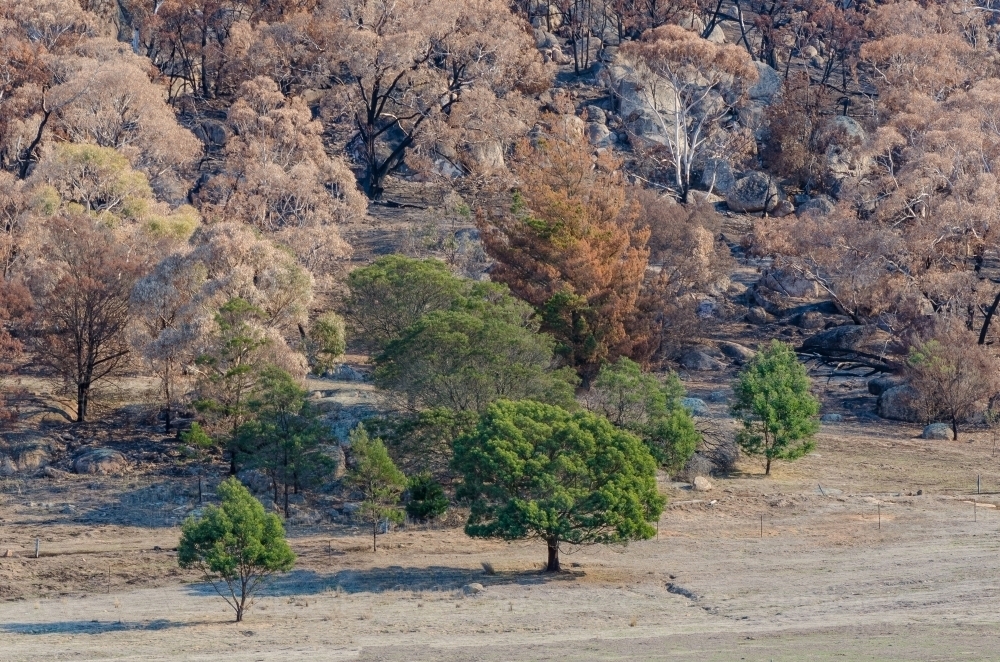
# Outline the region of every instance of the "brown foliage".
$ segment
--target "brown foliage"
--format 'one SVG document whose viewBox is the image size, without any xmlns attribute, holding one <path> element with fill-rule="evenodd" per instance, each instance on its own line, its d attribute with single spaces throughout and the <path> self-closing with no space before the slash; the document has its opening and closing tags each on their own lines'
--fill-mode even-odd
<svg viewBox="0 0 1000 662">
<path fill-rule="evenodd" d="M 369 3 L 356 0 L 334 0 L 319 18 L 328 22 L 323 66 L 331 92 L 324 105 L 327 119 L 345 142 L 356 141 L 354 150 L 365 169 L 362 188 L 374 200 L 382 195 L 384 179 L 413 148 L 430 155 L 435 150 L 450 159 L 458 138 L 468 135 L 470 145 L 499 142 L 501 153 L 514 134 L 524 135 L 530 126 L 512 110 L 527 110 L 520 103 L 520 91 L 547 88 L 549 73 L 541 68 L 539 55 L 522 24 L 511 15 L 507 5 L 499 0 L 402 0 L 391 3 Z"/>
<path fill-rule="evenodd" d="M 699 322 L 697 317 L 698 295 L 718 287 L 720 282 L 728 283 L 728 274 L 732 265 L 732 258 L 728 247 L 717 240 L 721 226 L 721 219 L 711 206 L 694 204 L 683 205 L 647 189 L 633 192 L 633 196 L 641 207 L 639 225 L 648 227 L 650 234 L 648 245 L 650 252 L 649 265 L 656 273 L 647 286 L 649 293 L 655 292 L 655 300 L 662 314 L 660 318 L 664 348 L 673 348 L 687 343 L 697 334 Z"/>
<path fill-rule="evenodd" d="M 906 369 L 907 382 L 915 393 L 911 405 L 926 423 L 944 419 L 951 424 L 956 440 L 959 434 L 958 426 L 979 410 L 983 410 L 1000 388 L 999 365 L 994 355 L 986 347 L 976 344 L 974 335 L 958 324 L 948 324 L 931 340 L 912 347 Z"/>
<path fill-rule="evenodd" d="M 543 320 L 543 329 L 556 336 L 560 354 L 586 378 L 592 377 L 602 362 L 625 355 L 645 363 L 659 346 L 658 323 L 646 287 L 650 229 L 637 226 L 638 205 L 627 200 L 626 187 L 619 164 L 608 156 L 592 157 L 588 148 L 578 140 L 566 135 L 540 139 L 537 146 L 522 145 L 514 168 L 520 184 L 510 211 L 479 215 L 485 249 L 497 262 L 490 276 L 536 307 Z"/>
<path fill-rule="evenodd" d="M 77 422 L 86 422 L 92 387 L 124 368 L 130 351 L 127 334 L 130 317 L 130 292 L 143 267 L 127 247 L 120 244 L 112 233 L 85 216 L 52 218 L 46 225 L 47 266 L 48 278 L 31 282 L 35 302 L 33 348 L 40 363 L 50 368 L 75 391 L 77 402 Z"/>
<path fill-rule="evenodd" d="M 690 31 L 674 25 L 666 25 L 644 33 L 640 41 L 627 43 L 622 49 L 622 54 L 642 65 L 646 72 L 643 89 L 655 111 L 665 139 L 672 166 L 674 182 L 679 199 L 687 203 L 693 166 L 710 145 L 718 121 L 731 110 L 743 92 L 758 79 L 758 72 L 746 51 L 736 45 L 717 45 Z M 656 96 L 665 94 L 674 99 L 664 104 L 655 102 Z"/>
<path fill-rule="evenodd" d="M 239 98 L 229 109 L 228 124 L 234 135 L 226 145 L 226 157 L 220 173 L 210 181 L 202 195 L 206 215 L 217 220 L 240 220 L 268 233 L 273 233 L 293 250 L 305 266 L 318 273 L 332 272 L 334 262 L 348 254 L 350 248 L 340 237 L 337 226 L 355 220 L 365 214 L 366 200 L 357 189 L 354 176 L 342 159 L 327 155 L 322 139 L 322 124 L 312 119 L 310 109 L 299 99 L 285 97 L 271 79 L 260 77 L 242 85 Z"/>
</svg>

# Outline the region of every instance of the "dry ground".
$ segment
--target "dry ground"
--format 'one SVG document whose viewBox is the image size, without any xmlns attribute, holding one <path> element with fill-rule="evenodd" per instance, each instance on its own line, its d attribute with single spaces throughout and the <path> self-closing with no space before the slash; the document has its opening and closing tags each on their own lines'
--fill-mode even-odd
<svg viewBox="0 0 1000 662">
<path fill-rule="evenodd" d="M 745 462 L 743 475 L 715 480 L 711 493 L 692 493 L 679 484 L 666 484 L 672 501 L 659 523 L 659 538 L 621 548 L 595 547 L 566 551 L 566 572 L 552 578 L 537 571 L 545 550 L 538 542 L 509 544 L 469 540 L 457 529 L 408 529 L 380 537 L 381 550 L 373 555 L 361 530 L 342 527 L 291 531 L 299 568 L 275 583 L 242 624 L 234 624 L 223 602 L 193 575 L 175 568 L 176 527 L 106 525 L 100 514 L 144 503 L 127 495 L 156 488 L 136 479 L 34 479 L 6 485 L 0 512 L 0 556 L 0 594 L 0 658 L 4 660 L 65 659 L 238 660 L 345 659 L 382 660 L 529 660 L 656 659 L 743 660 L 987 660 L 1000 658 L 1000 617 L 995 606 L 1000 589 L 1000 456 L 994 458 L 992 437 L 981 430 L 958 442 L 922 441 L 913 427 L 853 421 L 824 427 L 814 454 L 794 464 L 779 464 L 769 479 L 761 478 L 757 464 Z M 484 594 L 464 597 L 460 588 L 473 581 L 486 585 Z M 497 574 L 486 576 L 479 563 L 493 562 Z M 41 538 L 41 558 L 32 559 L 35 537 Z M 977 473 L 982 476 L 983 495 L 975 496 Z"/>
</svg>

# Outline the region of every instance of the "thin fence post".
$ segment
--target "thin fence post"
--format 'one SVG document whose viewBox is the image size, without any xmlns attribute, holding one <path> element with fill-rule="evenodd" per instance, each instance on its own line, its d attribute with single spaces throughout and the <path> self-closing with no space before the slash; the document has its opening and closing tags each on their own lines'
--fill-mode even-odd
<svg viewBox="0 0 1000 662">
<path fill-rule="evenodd" d="M 977 473 L 977 494 L 981 494 L 981 475 Z"/>
<path fill-rule="evenodd" d="M 35 544 L 35 549 L 34 558 L 38 559 L 39 558 L 40 546 L 40 539 L 36 537 Z"/>
<path fill-rule="evenodd" d="M 878 530 L 881 530 L 881 526 L 880 509 L 881 508 L 880 504 L 881 503 L 877 504 L 878 512 Z"/>
</svg>

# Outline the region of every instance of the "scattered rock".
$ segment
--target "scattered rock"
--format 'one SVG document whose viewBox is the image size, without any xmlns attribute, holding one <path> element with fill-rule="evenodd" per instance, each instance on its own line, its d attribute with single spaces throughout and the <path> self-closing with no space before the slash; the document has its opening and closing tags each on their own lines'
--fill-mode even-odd
<svg viewBox="0 0 1000 662">
<path fill-rule="evenodd" d="M 835 203 L 829 196 L 823 195 L 819 195 L 802 203 L 796 210 L 796 214 L 801 217 L 811 216 L 820 217 L 826 216 L 833 212 L 835 208 Z"/>
<path fill-rule="evenodd" d="M 482 584 L 478 583 L 471 583 L 463 586 L 463 593 L 467 595 L 476 595 L 485 592 L 485 588 Z"/>
<path fill-rule="evenodd" d="M 782 218 L 791 215 L 796 211 L 792 203 L 788 199 L 780 201 L 777 206 L 771 211 L 771 215 L 776 218 Z"/>
<path fill-rule="evenodd" d="M 791 317 L 790 322 L 794 325 L 804 329 L 811 330 L 824 329 L 826 326 L 826 319 L 822 314 L 817 311 L 807 311 Z"/>
<path fill-rule="evenodd" d="M 822 423 L 839 423 L 843 421 L 843 415 L 836 413 L 829 413 L 823 415 L 820 419 Z"/>
<path fill-rule="evenodd" d="M 950 425 L 943 423 L 932 423 L 925 427 L 921 435 L 923 439 L 934 440 L 953 440 L 953 432 Z"/>
<path fill-rule="evenodd" d="M 804 277 L 796 271 L 783 269 L 768 269 L 759 280 L 759 284 L 773 291 L 795 298 L 813 299 L 823 295 L 823 290 L 814 280 Z"/>
<path fill-rule="evenodd" d="M 683 369 L 698 371 L 714 371 L 721 370 L 725 367 L 723 363 L 703 352 L 694 348 L 683 353 L 679 360 L 679 364 Z"/>
<path fill-rule="evenodd" d="M 806 59 L 810 59 L 819 55 L 818 51 L 813 45 L 808 45 L 800 50 L 800 56 Z"/>
<path fill-rule="evenodd" d="M 912 404 L 915 394 L 914 390 L 909 385 L 900 385 L 886 390 L 880 395 L 877 404 L 876 412 L 880 418 L 910 422 L 918 422 L 919 416 Z"/>
<path fill-rule="evenodd" d="M 707 416 L 709 413 L 708 405 L 701 398 L 686 397 L 680 400 L 681 406 L 688 410 L 693 416 Z"/>
<path fill-rule="evenodd" d="M 74 471 L 78 474 L 89 474 L 106 475 L 123 473 L 128 467 L 128 462 L 125 456 L 116 450 L 105 448 L 95 448 L 86 451 L 75 459 L 73 465 Z"/>
<path fill-rule="evenodd" d="M 708 397 L 709 401 L 716 403 L 725 403 L 728 399 L 728 394 L 724 391 L 712 391 Z"/>
<path fill-rule="evenodd" d="M 749 99 L 761 101 L 767 104 L 772 103 L 782 90 L 782 79 L 778 72 L 765 63 L 759 62 L 754 62 L 758 70 L 759 77 L 757 82 L 748 92 Z"/>
<path fill-rule="evenodd" d="M 805 340 L 802 346 L 804 350 L 826 350 L 859 351 L 879 333 L 878 327 L 871 325 L 843 325 L 824 331 Z"/>
<path fill-rule="evenodd" d="M 775 180 L 769 175 L 762 172 L 754 171 L 736 181 L 726 195 L 726 203 L 731 211 L 746 213 L 751 213 L 774 210 L 782 199 L 782 194 Z"/>
<path fill-rule="evenodd" d="M 595 105 L 589 105 L 585 107 L 588 123 L 607 124 L 607 114 L 603 109 Z"/>
<path fill-rule="evenodd" d="M 2 556 L 5 558 L 10 558 L 14 557 L 12 550 L 8 549 L 7 548 Z"/>
<path fill-rule="evenodd" d="M 325 376 L 330 379 L 341 381 L 358 382 L 364 382 L 367 378 L 365 374 L 357 370 L 346 364 L 341 364 L 326 372 Z"/>
<path fill-rule="evenodd" d="M 585 132 L 588 142 L 595 147 L 609 147 L 613 142 L 613 138 L 611 132 L 605 124 L 596 122 L 588 122 L 585 128 Z"/>
<path fill-rule="evenodd" d="M 768 313 L 763 307 L 753 305 L 745 316 L 745 319 L 748 323 L 758 325 L 765 325 L 773 323 L 775 320 L 774 316 Z"/>
<path fill-rule="evenodd" d="M 870 394 L 876 396 L 880 396 L 886 391 L 900 385 L 900 382 L 895 378 L 888 376 L 881 376 L 871 379 L 867 384 L 867 389 Z"/>
<path fill-rule="evenodd" d="M 738 343 L 726 341 L 719 342 L 719 348 L 723 355 L 731 359 L 739 364 L 745 363 L 751 359 L 756 355 L 755 351 Z"/>
<path fill-rule="evenodd" d="M 50 466 L 43 467 L 42 473 L 45 477 L 56 480 L 62 479 L 68 477 L 68 473 L 55 468 Z"/>
<path fill-rule="evenodd" d="M 712 158 L 707 160 L 701 174 L 700 180 L 701 186 L 707 190 L 711 190 L 725 196 L 732 188 L 736 182 L 736 177 L 730 162 L 724 159 Z"/>
<path fill-rule="evenodd" d="M 712 490 L 712 484 L 704 477 L 699 476 L 694 478 L 693 485 L 693 489 L 696 491 L 704 492 Z"/>
</svg>

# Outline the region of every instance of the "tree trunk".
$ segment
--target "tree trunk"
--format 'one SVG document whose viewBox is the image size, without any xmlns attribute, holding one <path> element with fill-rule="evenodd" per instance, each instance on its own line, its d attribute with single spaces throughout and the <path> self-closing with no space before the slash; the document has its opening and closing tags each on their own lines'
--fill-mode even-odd
<svg viewBox="0 0 1000 662">
<path fill-rule="evenodd" d="M 770 472 L 771 464 L 771 457 L 767 455 L 766 462 L 765 476 L 769 476 Z"/>
<path fill-rule="evenodd" d="M 959 439 L 958 424 L 957 418 L 953 417 L 952 420 L 952 427 L 954 438 L 956 441 Z"/>
<path fill-rule="evenodd" d="M 289 486 L 287 482 L 283 484 L 284 495 L 283 493 L 284 505 L 284 515 L 287 520 L 289 517 Z"/>
<path fill-rule="evenodd" d="M 378 519 L 377 517 L 373 517 L 373 552 L 377 552 L 377 531 Z"/>
<path fill-rule="evenodd" d="M 87 411 L 89 391 L 89 384 L 78 383 L 77 411 L 77 422 L 80 423 L 86 422 Z"/>
<path fill-rule="evenodd" d="M 164 384 L 165 406 L 165 433 L 169 434 L 171 430 L 171 403 L 170 372 L 170 363 L 169 360 L 165 363 L 164 371 Z"/>
<path fill-rule="evenodd" d="M 559 542 L 557 538 L 553 537 L 547 540 L 548 554 L 548 560 L 546 570 L 546 572 L 557 572 L 561 571 L 559 557 Z"/>
</svg>

